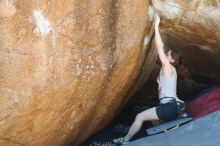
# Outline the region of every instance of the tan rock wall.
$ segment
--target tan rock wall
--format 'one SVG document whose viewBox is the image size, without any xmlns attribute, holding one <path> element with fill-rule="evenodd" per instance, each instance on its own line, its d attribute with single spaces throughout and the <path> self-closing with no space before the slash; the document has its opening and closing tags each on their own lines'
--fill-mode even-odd
<svg viewBox="0 0 220 146">
<path fill-rule="evenodd" d="M 152 68 L 155 57 L 155 50 L 151 49 L 148 43 L 150 36 L 144 36 L 149 34 L 150 28 L 150 23 L 148 20 L 148 10 L 149 2 L 145 0 L 139 0 L 135 1 L 127 0 L 98 0 L 94 1 L 80 0 L 35 0 L 31 1 L 23 0 L 1 0 L 0 5 L 0 112 L 0 145 L 5 146 L 17 145 L 50 146 L 66 145 L 70 143 L 76 145 L 107 124 L 116 114 L 132 94 L 127 92 L 134 92 L 140 84 L 137 83 L 141 74 L 145 73 L 143 80 L 147 78 Z"/>
<path fill-rule="evenodd" d="M 152 17 L 153 6 L 161 17 L 161 32 L 167 48 L 178 48 L 183 55 L 187 64 L 195 75 L 204 75 L 219 79 L 220 67 L 219 55 L 220 51 L 219 47 L 220 33 L 219 20 L 220 12 L 218 0 L 209 0 L 205 1 L 195 0 L 155 0 L 151 2 L 147 0 L 138 0 L 134 1 L 128 0 L 98 0 L 94 1 L 82 0 L 31 0 L 0 0 L 0 7 L 0 114 L 0 145 L 30 145 L 37 146 L 42 145 L 51 146 L 71 144 L 76 145 L 107 124 L 111 120 L 146 79 L 153 68 L 156 57 L 155 48 L 152 42 L 153 30 L 149 21 Z"/>
</svg>

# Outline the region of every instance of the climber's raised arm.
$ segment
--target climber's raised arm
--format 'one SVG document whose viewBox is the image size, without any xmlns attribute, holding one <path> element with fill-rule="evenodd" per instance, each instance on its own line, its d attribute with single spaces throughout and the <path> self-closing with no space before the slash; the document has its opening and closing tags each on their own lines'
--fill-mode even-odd
<svg viewBox="0 0 220 146">
<path fill-rule="evenodd" d="M 156 48 L 158 52 L 159 58 L 161 62 L 162 66 L 163 74 L 166 76 L 170 76 L 172 74 L 172 70 L 170 62 L 167 57 L 167 56 L 164 51 L 164 44 L 161 38 L 159 30 L 160 17 L 157 15 L 155 15 L 155 40 Z"/>
</svg>

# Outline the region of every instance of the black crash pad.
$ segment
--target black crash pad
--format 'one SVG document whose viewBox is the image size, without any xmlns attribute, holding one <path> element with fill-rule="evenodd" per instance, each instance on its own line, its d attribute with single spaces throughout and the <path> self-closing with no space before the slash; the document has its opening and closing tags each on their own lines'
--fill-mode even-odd
<svg viewBox="0 0 220 146">
<path fill-rule="evenodd" d="M 150 136 L 131 142 L 130 143 L 125 145 L 126 146 L 219 146 L 220 144 L 220 110 L 217 111 L 199 119 L 190 122 L 174 130 L 171 130 L 167 132 L 154 135 Z"/>
<path fill-rule="evenodd" d="M 183 125 L 193 120 L 191 119 L 193 118 L 186 117 L 188 118 L 178 118 L 172 121 L 164 123 L 165 124 L 161 124 L 148 129 L 146 131 L 148 135 L 159 134 L 157 133 L 165 132 L 169 130 Z"/>
</svg>

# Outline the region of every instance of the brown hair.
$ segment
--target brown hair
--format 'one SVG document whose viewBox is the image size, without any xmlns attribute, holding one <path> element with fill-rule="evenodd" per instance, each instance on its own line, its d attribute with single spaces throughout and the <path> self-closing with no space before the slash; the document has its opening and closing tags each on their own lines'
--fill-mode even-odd
<svg viewBox="0 0 220 146">
<path fill-rule="evenodd" d="M 176 68 L 178 76 L 183 79 L 188 78 L 190 78 L 190 74 L 191 75 L 188 69 L 184 64 L 183 62 L 183 58 L 179 53 L 177 50 L 172 50 L 171 53 L 172 58 L 176 61 L 175 62 L 171 64 Z"/>
</svg>

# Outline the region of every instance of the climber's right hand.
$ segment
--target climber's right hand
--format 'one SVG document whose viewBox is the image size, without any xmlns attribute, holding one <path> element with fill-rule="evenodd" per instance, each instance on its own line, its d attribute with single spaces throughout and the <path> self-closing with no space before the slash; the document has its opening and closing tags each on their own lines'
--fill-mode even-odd
<svg viewBox="0 0 220 146">
<path fill-rule="evenodd" d="M 154 16 L 155 28 L 159 28 L 160 18 L 158 14 L 155 14 Z"/>
</svg>

